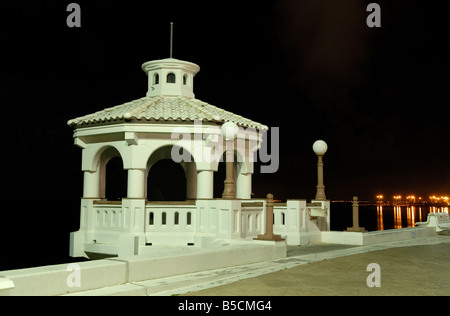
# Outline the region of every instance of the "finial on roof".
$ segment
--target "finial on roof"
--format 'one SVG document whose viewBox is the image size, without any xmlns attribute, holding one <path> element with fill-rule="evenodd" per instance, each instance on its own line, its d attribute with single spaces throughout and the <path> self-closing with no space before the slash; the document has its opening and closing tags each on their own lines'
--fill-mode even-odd
<svg viewBox="0 0 450 316">
<path fill-rule="evenodd" d="M 193 79 L 200 69 L 199 66 L 193 63 L 173 58 L 173 22 L 170 22 L 170 53 L 169 57 L 161 60 L 155 60 L 147 62 L 142 65 L 142 68 L 148 76 L 148 90 L 146 95 L 149 97 L 156 96 L 180 96 L 190 98 L 195 98 L 193 91 Z"/>
<path fill-rule="evenodd" d="M 170 35 L 170 58 L 172 58 L 173 46 L 173 22 L 170 23 L 171 28 Z"/>
</svg>

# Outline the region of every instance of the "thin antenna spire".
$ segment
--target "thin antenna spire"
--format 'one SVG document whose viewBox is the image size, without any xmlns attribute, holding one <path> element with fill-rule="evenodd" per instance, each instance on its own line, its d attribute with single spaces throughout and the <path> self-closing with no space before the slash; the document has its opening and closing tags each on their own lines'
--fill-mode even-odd
<svg viewBox="0 0 450 316">
<path fill-rule="evenodd" d="M 170 58 L 172 58 L 173 46 L 173 22 L 170 23 L 171 28 L 170 35 Z"/>
</svg>

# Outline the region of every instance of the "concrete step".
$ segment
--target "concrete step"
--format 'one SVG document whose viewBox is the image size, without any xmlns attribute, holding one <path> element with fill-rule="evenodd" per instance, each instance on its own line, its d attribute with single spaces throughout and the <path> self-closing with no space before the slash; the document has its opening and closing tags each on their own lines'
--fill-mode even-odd
<svg viewBox="0 0 450 316">
<path fill-rule="evenodd" d="M 135 282 L 99 289 L 68 294 L 68 296 L 161 296 L 165 296 L 181 294 L 222 285 L 257 276 L 277 271 L 301 264 L 309 263 L 306 261 L 296 260 L 286 262 L 282 260 L 273 260 L 269 261 L 238 266 L 199 272 L 151 280 Z"/>
</svg>

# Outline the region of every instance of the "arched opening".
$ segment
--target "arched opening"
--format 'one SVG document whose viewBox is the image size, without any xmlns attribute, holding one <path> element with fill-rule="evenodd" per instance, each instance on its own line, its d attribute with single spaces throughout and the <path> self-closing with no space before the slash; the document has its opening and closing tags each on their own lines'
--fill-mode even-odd
<svg viewBox="0 0 450 316">
<path fill-rule="evenodd" d="M 152 212 L 150 212 L 149 217 L 149 225 L 153 226 L 154 224 L 154 213 Z"/>
<path fill-rule="evenodd" d="M 188 78 L 187 74 L 184 74 L 183 77 L 183 85 L 187 85 L 187 82 Z"/>
<path fill-rule="evenodd" d="M 167 79 L 166 82 L 169 83 L 176 83 L 176 78 L 174 73 L 170 73 L 167 75 Z"/>
<path fill-rule="evenodd" d="M 100 151 L 97 155 L 96 161 L 97 167 L 100 173 L 99 176 L 99 197 L 102 199 L 106 199 L 112 201 L 118 201 L 127 196 L 127 171 L 123 169 L 123 164 L 121 156 L 118 150 L 115 147 L 109 146 Z"/>
<path fill-rule="evenodd" d="M 153 164 L 149 172 L 147 179 L 147 199 L 150 201 L 182 201 L 186 200 L 186 179 L 183 167 L 179 164 L 170 159 L 162 159 Z"/>
<path fill-rule="evenodd" d="M 122 198 L 127 196 L 127 171 L 123 169 L 123 163 L 121 157 L 113 157 L 108 161 L 106 165 L 105 176 L 105 198 L 110 201 L 120 201 Z"/>
<path fill-rule="evenodd" d="M 191 212 L 188 212 L 187 215 L 186 223 L 187 225 L 191 225 L 192 221 L 192 216 Z"/>
<path fill-rule="evenodd" d="M 187 199 L 196 199 L 196 192 L 197 178 L 196 165 L 193 158 L 187 150 L 183 148 L 183 159 L 178 163 L 172 159 L 172 154 L 181 152 L 181 147 L 170 145 L 158 148 L 149 158 L 147 164 L 147 171 L 146 194 L 148 201 L 184 201 Z"/>
<path fill-rule="evenodd" d="M 158 85 L 159 83 L 159 74 L 157 73 L 154 74 L 153 83 L 154 85 Z"/>
</svg>

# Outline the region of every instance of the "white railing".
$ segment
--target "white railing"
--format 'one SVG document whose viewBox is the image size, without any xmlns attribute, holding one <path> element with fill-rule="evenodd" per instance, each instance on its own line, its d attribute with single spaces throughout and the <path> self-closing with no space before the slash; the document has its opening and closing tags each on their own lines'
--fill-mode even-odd
<svg viewBox="0 0 450 316">
<path fill-rule="evenodd" d="M 122 231 L 128 227 L 123 210 L 122 209 L 122 205 L 117 203 L 95 203 L 93 206 L 93 214 L 94 226 L 95 230 L 102 231 Z"/>
<path fill-rule="evenodd" d="M 274 209 L 273 213 L 274 217 L 273 222 L 274 222 L 273 227 L 274 232 L 277 234 L 285 235 L 286 233 L 286 225 L 287 211 L 287 207 L 286 203 L 275 203 L 274 205 Z"/>
<path fill-rule="evenodd" d="M 80 232 L 73 236 L 74 243 L 73 252 L 78 254 L 86 250 L 84 245 L 89 243 L 89 251 L 94 252 L 99 247 L 111 246 L 107 253 L 115 253 L 117 247 L 125 243 L 126 237 L 135 238 L 133 242 L 139 247 L 158 245 L 198 245 L 207 244 L 217 239 L 249 239 L 265 233 L 266 227 L 266 199 L 250 200 L 233 200 L 213 199 L 206 200 L 175 202 L 148 202 L 134 206 L 128 201 L 123 202 L 91 201 L 87 200 L 82 202 L 81 223 Z M 287 203 L 274 203 L 273 233 L 283 236 L 289 245 L 304 245 L 320 241 L 320 232 L 329 230 L 329 202 L 319 203 L 308 203 L 304 200 L 288 200 Z"/>
<path fill-rule="evenodd" d="M 306 200 L 288 200 L 287 203 L 275 203 L 274 208 L 274 226 L 273 230 L 275 234 L 279 234 L 286 239 L 288 245 L 305 245 L 320 241 L 320 230 L 327 230 L 329 219 L 329 201 L 325 201 L 322 203 L 307 203 Z"/>
<path fill-rule="evenodd" d="M 195 232 L 195 226 L 196 204 L 183 204 L 183 202 L 179 202 L 179 204 L 171 203 L 148 203 L 146 206 L 146 211 L 145 226 L 147 232 Z"/>
<path fill-rule="evenodd" d="M 190 203 L 182 202 L 150 202 L 146 204 L 145 217 L 145 243 L 147 246 L 154 245 L 194 245 L 195 240 L 194 236 L 196 229 L 196 213 L 197 207 L 194 202 Z"/>
<path fill-rule="evenodd" d="M 259 234 L 263 234 L 263 229 L 265 222 L 265 201 L 254 201 L 250 202 L 242 202 L 241 207 L 241 233 L 240 237 L 243 238 L 251 237 L 255 237 Z"/>
</svg>

